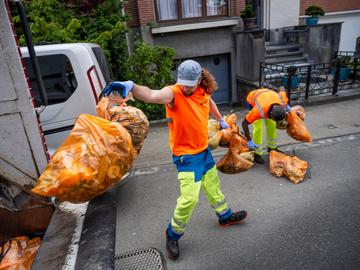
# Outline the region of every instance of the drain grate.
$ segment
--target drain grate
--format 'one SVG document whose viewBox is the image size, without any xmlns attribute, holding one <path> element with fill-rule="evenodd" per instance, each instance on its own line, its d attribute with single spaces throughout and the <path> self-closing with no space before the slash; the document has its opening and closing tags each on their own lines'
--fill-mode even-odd
<svg viewBox="0 0 360 270">
<path fill-rule="evenodd" d="M 126 252 L 116 256 L 115 259 L 115 270 L 166 270 L 166 263 L 161 253 L 158 249 L 154 248 L 143 248 L 145 249 L 140 249 Z"/>
</svg>

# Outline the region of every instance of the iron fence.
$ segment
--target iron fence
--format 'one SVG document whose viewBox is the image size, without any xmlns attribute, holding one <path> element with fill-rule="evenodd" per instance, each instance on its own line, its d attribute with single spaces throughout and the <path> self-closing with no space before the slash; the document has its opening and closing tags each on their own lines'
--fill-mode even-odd
<svg viewBox="0 0 360 270">
<path fill-rule="evenodd" d="M 332 95 L 337 95 L 339 91 L 341 91 L 360 88 L 360 61 L 359 57 L 355 56 L 353 52 L 346 52 L 338 51 L 332 63 L 327 63 L 311 65 L 309 64 L 305 65 L 291 66 L 261 63 L 260 68 L 260 74 L 259 86 L 277 90 L 281 86 L 285 88 L 288 94 L 290 100 L 297 100 L 308 99 L 313 96 Z M 346 61 L 346 67 L 343 65 Z"/>
</svg>

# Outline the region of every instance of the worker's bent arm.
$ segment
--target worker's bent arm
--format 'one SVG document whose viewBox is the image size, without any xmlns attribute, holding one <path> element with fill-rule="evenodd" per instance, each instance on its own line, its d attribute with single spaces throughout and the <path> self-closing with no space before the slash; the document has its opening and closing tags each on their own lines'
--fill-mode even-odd
<svg viewBox="0 0 360 270">
<path fill-rule="evenodd" d="M 168 104 L 172 102 L 174 98 L 173 92 L 170 87 L 165 87 L 160 90 L 153 90 L 145 86 L 143 86 L 135 84 L 132 90 L 133 96 L 147 103 Z"/>
<path fill-rule="evenodd" d="M 248 139 L 246 140 L 251 140 L 251 138 L 249 130 L 249 122 L 245 119 L 247 118 L 245 118 L 242 123 L 242 127 L 245 134 L 245 137 Z"/>
<path fill-rule="evenodd" d="M 216 104 L 212 99 L 210 96 L 210 113 L 215 119 L 219 121 L 221 119 L 222 119 L 221 113 L 220 113 Z"/>
</svg>

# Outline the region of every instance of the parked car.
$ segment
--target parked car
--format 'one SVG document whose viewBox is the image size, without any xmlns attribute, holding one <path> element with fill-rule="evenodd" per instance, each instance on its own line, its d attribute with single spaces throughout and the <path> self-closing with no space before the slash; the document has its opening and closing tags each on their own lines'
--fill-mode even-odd
<svg viewBox="0 0 360 270">
<path fill-rule="evenodd" d="M 77 116 L 82 113 L 95 114 L 99 95 L 103 88 L 111 79 L 107 62 L 101 47 L 96 44 L 86 43 L 71 43 L 69 44 L 56 44 L 36 46 L 34 48 L 36 53 L 48 100 L 48 104 L 43 112 L 40 113 L 40 119 L 43 129 L 50 154 L 52 154 L 63 141 L 73 127 Z M 41 106 L 40 97 L 40 92 L 30 60 L 28 49 L 24 46 L 21 50 L 27 70 L 36 107 Z"/>
</svg>

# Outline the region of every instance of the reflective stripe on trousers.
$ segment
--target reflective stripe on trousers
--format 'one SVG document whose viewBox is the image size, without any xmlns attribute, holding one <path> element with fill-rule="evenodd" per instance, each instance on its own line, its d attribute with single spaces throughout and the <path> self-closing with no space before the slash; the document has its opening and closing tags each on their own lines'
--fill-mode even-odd
<svg viewBox="0 0 360 270">
<path fill-rule="evenodd" d="M 266 118 L 264 119 L 260 119 L 253 122 L 253 142 L 260 146 L 254 151 L 259 155 L 263 155 L 265 152 L 263 145 L 263 125 L 265 121 L 266 131 L 266 144 L 268 148 L 276 148 L 276 122 L 270 119 Z"/>
<path fill-rule="evenodd" d="M 210 204 L 213 208 L 215 212 L 219 217 L 226 218 L 224 215 L 231 215 L 231 211 L 226 202 L 225 198 L 220 189 L 220 181 L 216 167 L 215 166 L 202 176 L 201 181 L 195 182 L 195 177 L 194 172 L 179 172 L 178 177 L 180 184 L 180 193 L 171 223 L 171 227 L 174 232 L 180 236 L 184 233 L 184 230 L 190 219 L 194 208 L 198 201 L 201 186 L 202 187 Z"/>
</svg>

